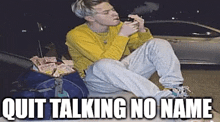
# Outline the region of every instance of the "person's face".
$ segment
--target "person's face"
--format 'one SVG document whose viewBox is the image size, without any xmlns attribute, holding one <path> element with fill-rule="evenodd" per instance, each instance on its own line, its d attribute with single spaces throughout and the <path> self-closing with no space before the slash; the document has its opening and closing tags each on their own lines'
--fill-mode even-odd
<svg viewBox="0 0 220 122">
<path fill-rule="evenodd" d="M 120 22 L 118 14 L 114 9 L 112 5 L 111 5 L 107 2 L 103 2 L 93 7 L 95 9 L 96 13 L 97 14 L 93 15 L 94 21 L 95 21 L 100 24 L 104 26 L 114 26 L 119 24 Z"/>
</svg>

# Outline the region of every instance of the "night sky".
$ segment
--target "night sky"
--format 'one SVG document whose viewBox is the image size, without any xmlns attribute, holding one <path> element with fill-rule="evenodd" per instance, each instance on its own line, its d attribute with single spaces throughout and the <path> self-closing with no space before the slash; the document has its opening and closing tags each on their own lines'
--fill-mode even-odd
<svg viewBox="0 0 220 122">
<path fill-rule="evenodd" d="M 158 10 L 154 10 L 153 12 L 145 12 L 144 16 L 146 20 L 171 19 L 174 17 L 180 20 L 187 20 L 197 22 L 208 23 L 212 22 L 216 24 L 218 23 L 220 19 L 219 15 L 220 15 L 219 11 L 220 9 L 219 4 L 220 2 L 207 0 L 206 1 L 200 0 L 111 0 L 110 2 L 114 5 L 119 14 L 123 16 L 133 12 L 134 9 L 142 6 L 146 6 L 145 2 L 150 2 L 158 5 L 159 6 Z M 1 0 L 0 5 L 1 17 L 9 19 L 21 18 L 27 14 L 31 14 L 36 17 L 40 14 L 44 14 L 44 18 L 47 19 L 46 16 L 49 18 L 64 19 L 75 19 L 74 14 L 72 14 L 70 7 L 71 3 L 75 0 Z M 39 19 L 38 17 L 34 19 Z"/>
<path fill-rule="evenodd" d="M 117 4 L 116 8 L 117 7 L 121 13 L 122 14 L 128 14 L 134 10 L 134 8 L 135 8 L 146 5 L 143 3 L 147 2 L 151 2 L 156 4 L 159 6 L 158 10 L 154 10 L 153 12 L 147 12 L 144 14 L 145 20 L 169 20 L 173 18 L 177 19 L 178 20 L 183 20 L 197 22 L 215 27 L 220 29 L 220 23 L 219 25 L 220 19 L 220 9 L 219 4 L 220 2 L 216 1 L 211 1 L 205 0 L 207 1 L 199 0 L 149 0 L 136 0 L 134 3 L 134 0 L 125 0 L 130 4 L 124 5 L 121 4 L 123 3 L 116 3 L 118 2 L 112 1 L 112 2 Z"/>
</svg>

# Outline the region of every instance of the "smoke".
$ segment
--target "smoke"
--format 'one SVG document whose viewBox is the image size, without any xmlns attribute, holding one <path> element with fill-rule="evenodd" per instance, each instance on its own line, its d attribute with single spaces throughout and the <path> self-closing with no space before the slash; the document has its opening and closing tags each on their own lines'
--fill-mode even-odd
<svg viewBox="0 0 220 122">
<path fill-rule="evenodd" d="M 138 7 L 133 10 L 132 14 L 139 14 L 152 13 L 153 11 L 157 11 L 159 8 L 159 4 L 158 3 L 150 2 L 146 2 L 148 1 L 144 2 L 145 5 L 138 6 Z"/>
</svg>

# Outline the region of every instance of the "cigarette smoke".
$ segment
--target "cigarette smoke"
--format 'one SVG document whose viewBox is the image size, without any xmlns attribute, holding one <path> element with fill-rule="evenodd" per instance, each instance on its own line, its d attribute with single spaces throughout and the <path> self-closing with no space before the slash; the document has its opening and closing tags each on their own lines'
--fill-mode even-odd
<svg viewBox="0 0 220 122">
<path fill-rule="evenodd" d="M 133 10 L 132 14 L 139 14 L 152 13 L 153 11 L 157 11 L 159 8 L 159 4 L 158 3 L 150 2 L 146 2 L 148 1 L 144 2 L 145 5 L 138 6 L 138 7 Z"/>
</svg>

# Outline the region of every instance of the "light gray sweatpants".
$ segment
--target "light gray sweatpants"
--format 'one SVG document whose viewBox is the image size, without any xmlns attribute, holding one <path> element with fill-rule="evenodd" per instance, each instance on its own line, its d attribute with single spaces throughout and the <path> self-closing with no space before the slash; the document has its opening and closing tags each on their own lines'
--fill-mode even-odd
<svg viewBox="0 0 220 122">
<path fill-rule="evenodd" d="M 94 91 L 105 93 L 109 93 L 116 92 L 121 90 L 125 90 L 129 91 L 133 93 L 138 97 L 154 97 L 157 101 L 162 97 L 167 97 L 172 94 L 169 90 L 165 91 L 160 91 L 158 87 L 148 79 L 150 78 L 152 74 L 156 71 L 160 77 L 159 82 L 166 88 L 172 88 L 177 86 L 183 83 L 183 79 L 180 68 L 180 64 L 170 44 L 165 40 L 155 38 L 145 43 L 121 61 L 109 59 L 102 59 L 96 62 L 92 65 L 86 70 L 86 75 L 85 79 L 84 79 L 89 90 Z"/>
</svg>

